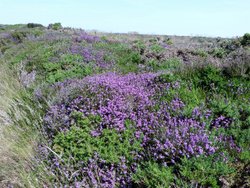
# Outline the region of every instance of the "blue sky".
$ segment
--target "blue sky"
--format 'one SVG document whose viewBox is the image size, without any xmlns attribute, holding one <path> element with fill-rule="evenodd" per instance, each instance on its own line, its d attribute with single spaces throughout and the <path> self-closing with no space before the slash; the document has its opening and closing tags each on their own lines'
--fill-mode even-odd
<svg viewBox="0 0 250 188">
<path fill-rule="evenodd" d="M 55 22 L 61 22 L 63 26 L 82 28 L 87 30 L 94 29 L 101 31 L 112 32 L 125 32 L 136 31 L 140 33 L 151 34 L 183 35 L 202 36 L 218 36 L 225 37 L 240 36 L 247 32 L 250 32 L 250 0 L 160 0 L 0 0 L 0 24 L 6 24 L 25 23 L 32 22 L 41 23 L 45 25 Z"/>
</svg>

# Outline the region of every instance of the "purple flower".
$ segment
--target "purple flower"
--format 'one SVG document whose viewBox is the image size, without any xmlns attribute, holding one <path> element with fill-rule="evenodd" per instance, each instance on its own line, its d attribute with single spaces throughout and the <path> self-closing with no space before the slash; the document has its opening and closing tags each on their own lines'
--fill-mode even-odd
<svg viewBox="0 0 250 188">
<path fill-rule="evenodd" d="M 184 117 L 171 112 L 181 111 L 185 105 L 180 98 L 175 98 L 169 103 L 159 101 L 159 96 L 164 95 L 168 89 L 172 88 L 169 84 L 155 82 L 155 78 L 159 75 L 154 73 L 121 75 L 114 73 L 106 73 L 93 76 L 89 76 L 79 80 L 68 80 L 62 83 L 58 83 L 54 86 L 58 89 L 57 100 L 49 109 L 44 119 L 45 123 L 44 127 L 48 134 L 48 137 L 51 141 L 58 132 L 66 131 L 76 125 L 77 117 L 75 120 L 73 114 L 78 111 L 82 117 L 98 116 L 101 120 L 95 123 L 91 126 L 90 133 L 93 137 L 97 137 L 101 135 L 105 129 L 110 129 L 115 130 L 120 136 L 128 129 L 133 130 L 133 134 L 139 143 L 142 149 L 130 151 L 133 156 L 134 161 L 127 161 L 126 157 L 121 157 L 119 162 L 115 164 L 109 163 L 102 159 L 97 154 L 91 158 L 88 163 L 80 163 L 77 170 L 82 169 L 81 173 L 75 175 L 76 177 L 85 178 L 83 182 L 91 187 L 125 187 L 131 183 L 132 179 L 132 175 L 135 171 L 139 162 L 150 158 L 162 164 L 174 163 L 179 161 L 182 157 L 197 157 L 201 155 L 209 156 L 218 150 L 214 143 L 219 142 L 227 147 L 238 149 L 233 139 L 223 135 L 212 137 L 210 131 L 223 126 L 227 126 L 231 123 L 231 119 L 223 116 L 219 116 L 212 121 L 210 130 L 206 129 L 204 118 L 195 118 L 200 116 L 204 117 L 204 113 L 198 107 L 194 109 L 192 118 Z M 52 165 L 56 174 L 61 170 L 63 164 L 57 165 L 53 160 Z M 67 169 L 67 165 L 64 165 L 66 169 L 62 170 L 67 176 L 71 176 Z M 93 54 L 84 53 L 87 58 L 92 58 Z M 211 116 L 211 112 L 207 111 L 205 115 L 207 118 Z M 135 139 L 130 139 L 127 143 L 133 143 Z M 123 139 L 122 136 L 118 139 Z"/>
</svg>

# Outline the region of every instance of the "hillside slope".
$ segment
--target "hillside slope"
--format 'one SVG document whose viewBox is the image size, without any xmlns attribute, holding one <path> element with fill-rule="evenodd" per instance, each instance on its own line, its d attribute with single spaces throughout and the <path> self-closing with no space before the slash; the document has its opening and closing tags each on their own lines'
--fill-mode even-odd
<svg viewBox="0 0 250 188">
<path fill-rule="evenodd" d="M 17 25 L 1 25 L 0 30 L 0 89 L 1 93 L 0 106 L 0 136 L 1 141 L 0 154 L 0 186 L 29 187 L 176 187 L 248 187 L 250 170 L 250 62 L 249 33 L 237 39 L 166 36 L 153 36 L 134 34 L 121 34 L 91 33 L 80 29 L 64 28 L 58 22 L 46 28 L 39 24 Z"/>
</svg>

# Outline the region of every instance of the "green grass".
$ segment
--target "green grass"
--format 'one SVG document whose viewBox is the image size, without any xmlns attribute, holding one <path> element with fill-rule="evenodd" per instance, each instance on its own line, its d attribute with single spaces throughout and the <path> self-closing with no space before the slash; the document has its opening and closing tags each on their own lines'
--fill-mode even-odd
<svg viewBox="0 0 250 188">
<path fill-rule="evenodd" d="M 6 64 L 2 62 L 0 62 L 0 111 L 0 150 L 0 175 L 1 179 L 0 183 L 0 187 L 7 187 L 11 186 L 18 187 L 40 187 L 41 182 L 37 175 L 44 176 L 45 174 L 41 167 L 35 167 L 34 158 L 36 154 L 34 149 L 39 139 L 42 139 L 37 128 L 41 122 L 41 117 L 39 113 L 35 111 L 33 106 L 31 106 L 29 102 L 23 100 L 23 95 L 27 95 L 26 90 L 25 92 L 17 79 L 13 76 L 13 72 L 9 70 Z"/>
</svg>

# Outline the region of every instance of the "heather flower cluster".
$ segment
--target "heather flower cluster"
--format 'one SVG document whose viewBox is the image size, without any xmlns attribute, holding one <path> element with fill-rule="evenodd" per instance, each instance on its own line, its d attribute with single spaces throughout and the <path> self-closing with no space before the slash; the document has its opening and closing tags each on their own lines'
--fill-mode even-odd
<svg viewBox="0 0 250 188">
<path fill-rule="evenodd" d="M 157 75 L 153 74 L 144 74 L 140 75 L 130 74 L 125 76 L 121 76 L 114 73 L 107 73 L 109 74 L 99 75 L 92 77 L 87 77 L 80 81 L 70 81 L 57 85 L 60 87 L 59 98 L 68 100 L 70 97 L 70 91 L 78 90 L 81 95 L 77 96 L 65 104 L 59 104 L 52 106 L 45 119 L 55 120 L 56 122 L 51 122 L 47 125 L 56 125 L 57 120 L 61 120 L 59 127 L 70 127 L 68 115 L 75 111 L 81 112 L 87 116 L 91 114 L 94 115 L 99 115 L 102 117 L 103 121 L 102 125 L 97 129 L 100 131 L 105 128 L 114 128 L 119 131 L 125 130 L 124 121 L 127 119 L 138 122 L 142 121 L 137 117 L 145 115 L 149 116 L 147 122 L 152 117 L 151 121 L 154 121 L 154 114 L 149 112 L 149 108 L 153 106 L 154 102 L 150 98 L 159 89 L 158 86 L 153 84 L 153 78 Z M 68 84 L 68 88 L 64 86 Z"/>
<path fill-rule="evenodd" d="M 85 32 L 80 32 L 80 34 L 75 38 L 75 42 L 81 42 L 86 41 L 88 43 L 94 43 L 99 42 L 102 40 L 97 36 L 91 35 Z"/>
<path fill-rule="evenodd" d="M 113 64 L 113 62 L 111 61 L 106 61 L 105 58 L 108 54 L 107 55 L 104 51 L 98 50 L 97 50 L 91 45 L 85 46 L 79 45 L 76 43 L 71 46 L 70 51 L 73 54 L 77 54 L 82 56 L 84 60 L 85 63 L 91 63 L 97 67 L 104 69 L 110 68 Z"/>
<path fill-rule="evenodd" d="M 103 171 L 102 175 L 92 175 L 97 170 L 90 171 L 93 167 L 89 168 L 88 176 L 92 184 L 96 182 L 96 176 L 100 177 L 105 175 L 107 180 L 114 183 L 109 183 L 109 186 L 116 184 L 113 181 L 121 185 L 125 185 L 130 183 L 132 170 L 131 166 L 125 167 L 133 162 L 138 163 L 149 158 L 159 162 L 159 163 L 169 165 L 174 164 L 183 157 L 197 157 L 201 155 L 212 155 L 217 149 L 214 142 L 210 139 L 210 130 L 207 130 L 204 122 L 189 118 L 171 115 L 170 111 L 176 111 L 181 109 L 186 105 L 178 98 L 172 100 L 170 104 L 157 101 L 157 97 L 167 89 L 171 87 L 176 87 L 176 84 L 160 83 L 155 82 L 157 75 L 152 73 L 140 74 L 119 75 L 115 73 L 107 73 L 88 77 L 81 80 L 70 80 L 56 85 L 59 88 L 58 97 L 61 99 L 48 112 L 45 118 L 45 127 L 50 139 L 52 139 L 60 132 L 67 132 L 74 125 L 74 121 L 71 115 L 75 112 L 79 112 L 86 116 L 100 116 L 102 120 L 90 133 L 94 137 L 99 137 L 107 129 L 114 130 L 122 135 L 127 128 L 125 124 L 126 120 L 130 120 L 134 129 L 134 137 L 139 140 L 143 149 L 139 151 L 130 151 L 135 154 L 134 161 L 124 163 L 124 168 L 129 168 L 128 176 L 124 179 L 125 175 L 121 174 L 115 178 L 111 175 L 121 172 L 115 164 L 107 164 L 98 166 L 100 174 Z M 224 118 L 217 118 L 213 124 L 216 124 Z M 199 115 L 198 109 L 194 109 L 194 114 Z M 212 137 L 213 139 L 223 141 L 222 139 Z"/>
</svg>

